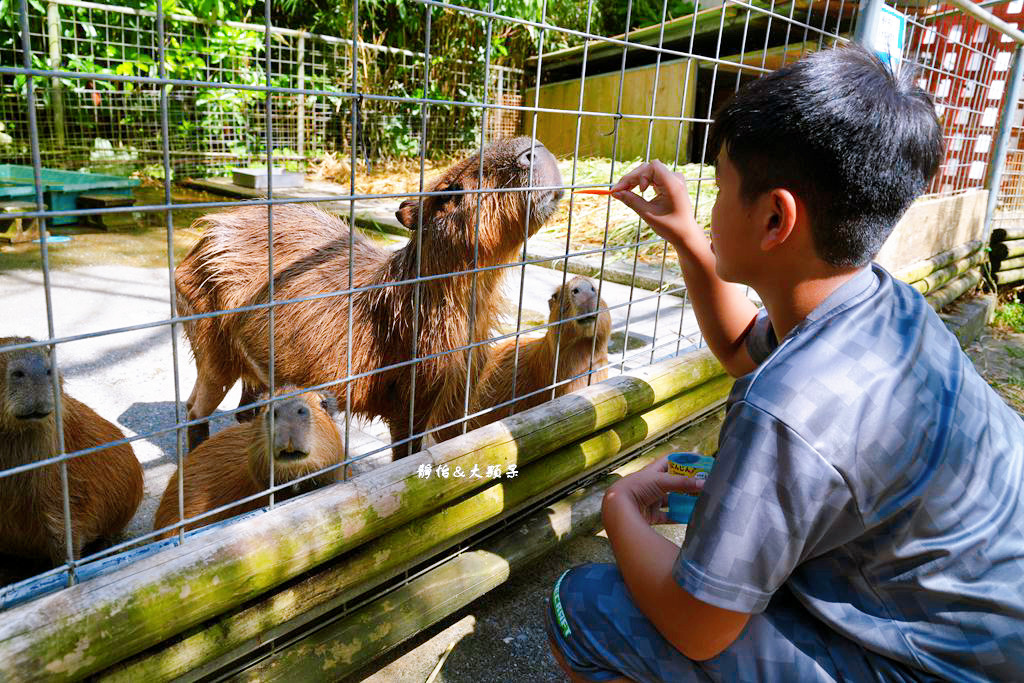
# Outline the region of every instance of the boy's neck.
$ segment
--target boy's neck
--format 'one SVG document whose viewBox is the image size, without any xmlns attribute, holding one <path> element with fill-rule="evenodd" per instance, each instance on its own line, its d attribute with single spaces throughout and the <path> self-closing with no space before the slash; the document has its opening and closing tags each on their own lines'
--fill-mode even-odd
<svg viewBox="0 0 1024 683">
<path fill-rule="evenodd" d="M 780 341 L 795 327 L 800 323 L 831 294 L 857 274 L 864 267 L 829 269 L 808 277 L 779 280 L 768 285 L 755 288 L 763 303 L 770 319 L 777 338 Z"/>
</svg>

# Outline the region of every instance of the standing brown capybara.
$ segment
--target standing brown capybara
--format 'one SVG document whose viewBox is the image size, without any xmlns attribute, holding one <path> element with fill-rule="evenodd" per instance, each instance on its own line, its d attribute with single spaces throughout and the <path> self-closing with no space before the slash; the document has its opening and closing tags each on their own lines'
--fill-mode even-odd
<svg viewBox="0 0 1024 683">
<path fill-rule="evenodd" d="M 427 191 L 451 193 L 403 202 L 396 215 L 414 233 L 408 245 L 394 253 L 377 246 L 336 218 L 312 206 L 292 204 L 273 206 L 274 296 L 276 301 L 348 290 L 350 272 L 358 292 L 274 306 L 275 378 L 279 382 L 311 387 L 362 373 L 373 373 L 351 381 L 351 410 L 358 415 L 383 418 L 389 424 L 396 459 L 418 449 L 419 439 L 405 440 L 429 425 L 443 425 L 460 417 L 470 355 L 468 350 L 452 351 L 471 342 L 479 342 L 492 336 L 502 268 L 476 273 L 475 298 L 471 300 L 475 246 L 480 269 L 511 262 L 523 244 L 553 213 L 563 192 L 559 189 L 520 190 L 531 187 L 552 188 L 562 183 L 555 159 L 544 146 L 528 137 L 502 140 L 447 170 Z M 175 271 L 179 310 L 184 314 L 203 313 L 268 302 L 267 251 L 267 207 L 248 206 L 202 217 L 196 224 L 206 232 Z M 198 379 L 187 404 L 190 421 L 210 415 L 239 377 L 252 388 L 269 385 L 269 317 L 265 308 L 187 322 L 184 326 L 196 360 Z M 414 347 L 417 359 L 436 355 L 415 365 L 415 408 L 410 426 L 412 366 L 376 371 L 413 359 Z M 189 429 L 190 446 L 199 443 L 209 432 L 205 422 Z M 488 349 L 482 344 L 473 350 L 474 375 L 483 367 Z M 501 191 L 459 195 L 477 188 L 482 165 L 483 187 Z M 421 255 L 420 275 L 427 278 L 418 284 L 398 284 L 417 278 L 417 249 Z M 333 386 L 340 403 L 345 404 L 345 384 Z M 351 369 L 348 365 L 350 305 L 352 313 Z M 413 320 L 418 291 L 418 316 Z M 473 241 L 479 224 L 479 242 Z"/>
<path fill-rule="evenodd" d="M 524 398 L 475 418 L 471 421 L 471 428 L 476 428 L 543 403 L 552 397 L 549 391 L 535 392 L 552 384 L 555 375 L 556 351 L 558 367 L 557 381 L 571 380 L 554 388 L 554 396 L 558 397 L 587 386 L 589 371 L 594 370 L 589 382 L 599 382 L 607 377 L 607 349 L 611 328 L 611 317 L 603 300 L 599 301 L 596 289 L 589 279 L 578 275 L 558 288 L 549 299 L 549 326 L 543 338 L 520 339 L 516 365 L 516 340 L 512 338 L 502 341 L 493 348 L 473 397 L 472 413 L 512 400 L 513 395 Z"/>
<path fill-rule="evenodd" d="M 188 519 L 266 490 L 270 484 L 270 466 L 267 453 L 272 453 L 275 485 L 283 484 L 341 462 L 344 458 L 344 446 L 331 416 L 338 412 L 335 397 L 330 392 L 307 392 L 263 406 L 253 421 L 231 426 L 213 435 L 187 456 L 183 465 L 184 516 Z M 178 492 L 178 472 L 174 471 L 155 514 L 154 529 L 158 530 L 179 521 Z M 270 497 L 265 494 L 186 525 L 185 530 L 197 528 L 267 505 Z M 275 493 L 275 500 L 283 500 L 335 480 L 337 474 L 330 472 L 304 481 Z M 271 409 L 274 416 L 274 439 L 268 450 Z M 291 393 L 296 387 L 284 387 L 277 394 Z M 161 538 L 172 537 L 177 531 L 169 530 Z"/>
<path fill-rule="evenodd" d="M 0 471 L 53 457 L 59 453 L 52 374 L 50 355 L 43 347 L 0 352 Z M 83 547 L 96 540 L 116 537 L 128 523 L 143 498 L 143 471 L 130 444 L 121 444 L 67 460 L 71 525 L 71 545 L 74 558 L 79 558 Z M 66 540 L 60 465 L 52 464 L 0 478 L 0 552 L 26 557 L 48 558 L 58 565 L 66 559 Z M 61 400 L 65 452 L 70 453 L 123 439 L 123 432 L 88 407 L 62 391 Z M 29 337 L 0 337 L 0 347 L 31 342 Z"/>
</svg>

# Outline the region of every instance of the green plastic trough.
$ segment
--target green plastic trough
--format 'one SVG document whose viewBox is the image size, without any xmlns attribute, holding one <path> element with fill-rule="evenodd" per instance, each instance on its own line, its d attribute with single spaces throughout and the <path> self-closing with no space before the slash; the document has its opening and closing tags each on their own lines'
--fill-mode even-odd
<svg viewBox="0 0 1024 683">
<path fill-rule="evenodd" d="M 41 169 L 41 178 L 44 194 L 44 200 L 49 210 L 56 211 L 73 210 L 77 208 L 77 199 L 80 194 L 101 191 L 112 194 L 132 195 L 132 188 L 141 184 L 138 179 L 90 173 L 51 169 Z M 0 201 L 15 199 L 30 200 L 35 196 L 35 183 L 33 170 L 31 166 L 0 164 Z M 71 215 L 50 216 L 49 222 L 54 225 L 77 223 L 78 217 Z"/>
</svg>

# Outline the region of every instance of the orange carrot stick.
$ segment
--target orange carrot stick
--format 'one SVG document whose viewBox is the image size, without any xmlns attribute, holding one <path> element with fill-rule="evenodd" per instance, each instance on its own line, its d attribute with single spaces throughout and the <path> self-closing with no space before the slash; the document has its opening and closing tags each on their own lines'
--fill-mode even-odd
<svg viewBox="0 0 1024 683">
<path fill-rule="evenodd" d="M 603 189 L 579 189 L 574 191 L 581 194 L 602 195 L 610 195 L 612 194 L 611 190 Z"/>
</svg>

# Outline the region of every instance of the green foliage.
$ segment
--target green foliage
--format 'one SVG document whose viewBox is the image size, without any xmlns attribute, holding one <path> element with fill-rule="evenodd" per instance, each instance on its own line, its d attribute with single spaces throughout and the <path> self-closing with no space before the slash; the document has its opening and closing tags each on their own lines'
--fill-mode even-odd
<svg viewBox="0 0 1024 683">
<path fill-rule="evenodd" d="M 666 21 L 690 14 L 694 11 L 695 3 L 688 0 L 633 0 L 629 30 L 660 24 L 664 15 Z M 627 31 L 626 22 L 627 4 L 614 0 L 598 0 L 601 9 L 602 27 L 605 35 L 617 35 Z"/>
<path fill-rule="evenodd" d="M 1017 301 L 1009 301 L 998 306 L 995 312 L 995 323 L 999 326 L 1005 327 L 1019 333 L 1024 333 L 1024 303 Z"/>
</svg>

